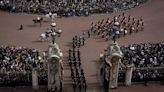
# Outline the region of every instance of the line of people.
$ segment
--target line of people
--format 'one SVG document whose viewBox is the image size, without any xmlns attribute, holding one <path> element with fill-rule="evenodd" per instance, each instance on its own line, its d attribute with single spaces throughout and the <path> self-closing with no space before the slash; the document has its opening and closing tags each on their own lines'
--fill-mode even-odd
<svg viewBox="0 0 164 92">
<path fill-rule="evenodd" d="M 146 2 L 148 0 L 72 0 L 74 1 L 70 0 L 0 0 L 0 10 L 3 10 L 11 12 L 15 12 L 15 13 L 19 12 L 34 13 L 42 14 L 46 14 L 49 12 L 57 13 L 58 16 L 87 16 L 91 14 L 102 13 L 111 13 L 115 11 L 121 10 L 125 10 L 133 8 L 142 4 Z"/>
<path fill-rule="evenodd" d="M 82 64 L 81 61 L 81 53 L 79 49 L 82 45 L 83 47 L 85 43 L 85 38 L 81 36 L 75 36 L 74 38 L 73 36 L 72 43 L 72 48 L 68 50 L 69 54 L 68 58 L 70 69 L 71 67 L 71 77 L 73 86 L 74 92 L 77 91 L 78 88 L 80 92 L 82 91 L 86 91 L 87 87 L 87 85 L 84 71 L 81 65 Z"/>
<path fill-rule="evenodd" d="M 84 35 L 82 36 L 76 36 L 72 38 L 72 48 L 76 49 L 74 48 L 80 48 L 80 47 L 85 45 L 85 39 Z"/>
<path fill-rule="evenodd" d="M 77 51 L 74 49 L 73 50 L 69 49 L 69 63 L 71 70 L 71 74 L 72 82 L 74 90 L 74 92 L 76 91 L 76 88 L 79 88 L 79 91 L 81 91 L 83 87 L 86 91 L 87 86 L 85 77 L 83 67 L 82 69 L 81 62 L 80 52 L 78 48 Z"/>
</svg>

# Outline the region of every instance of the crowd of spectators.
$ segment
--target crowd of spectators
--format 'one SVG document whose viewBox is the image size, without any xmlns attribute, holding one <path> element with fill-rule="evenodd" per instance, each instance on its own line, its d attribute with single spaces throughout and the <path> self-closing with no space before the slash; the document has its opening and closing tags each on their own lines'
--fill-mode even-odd
<svg viewBox="0 0 164 92">
<path fill-rule="evenodd" d="M 136 44 L 130 45 L 127 47 L 121 47 L 122 52 L 124 53 L 124 58 L 123 56 L 122 62 L 125 62 L 129 64 L 133 64 L 136 67 L 151 67 L 164 65 L 164 43 L 145 43 L 143 44 Z"/>
<path fill-rule="evenodd" d="M 32 85 L 32 69 L 35 68 L 36 68 L 41 72 L 45 71 L 45 65 L 40 54 L 38 50 L 34 49 L 25 48 L 23 47 L 5 46 L 1 46 L 0 49 L 0 86 L 23 86 Z M 45 75 L 41 76 L 38 77 L 44 77 Z"/>
<path fill-rule="evenodd" d="M 132 81 L 139 82 L 144 81 L 146 86 L 149 80 L 150 81 L 162 81 L 160 82 L 164 83 L 164 43 L 160 42 L 161 43 L 149 43 L 135 44 L 127 46 L 128 47 L 123 46 L 121 47 L 122 53 L 123 51 L 124 57 L 122 58 L 122 62 L 126 65 L 131 65 L 135 67 L 133 73 L 132 77 Z M 119 76 L 123 78 L 124 74 L 123 74 Z"/>
<path fill-rule="evenodd" d="M 0 10 L 6 10 L 4 11 L 14 12 L 19 13 L 17 12 L 23 13 L 21 12 L 29 13 L 46 14 L 49 12 L 56 13 L 57 13 L 58 16 L 87 16 L 91 14 L 100 13 L 111 13 L 115 11 L 122 10 L 124 10 L 132 8 L 138 6 L 143 3 L 147 1 L 148 0 L 0 0 Z"/>
</svg>

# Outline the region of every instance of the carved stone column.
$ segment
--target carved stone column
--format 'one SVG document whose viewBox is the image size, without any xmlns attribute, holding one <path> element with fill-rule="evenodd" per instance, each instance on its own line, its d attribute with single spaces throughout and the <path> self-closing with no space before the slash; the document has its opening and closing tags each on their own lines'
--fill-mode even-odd
<svg viewBox="0 0 164 92">
<path fill-rule="evenodd" d="M 33 89 L 38 89 L 39 88 L 38 81 L 38 73 L 36 68 L 33 68 L 32 71 L 32 85 Z"/>
<path fill-rule="evenodd" d="M 109 88 L 117 88 L 118 84 L 118 77 L 119 69 L 119 65 L 121 61 L 121 58 L 123 55 L 120 49 L 120 48 L 116 42 L 114 43 L 110 43 L 107 50 L 106 61 L 106 63 L 110 65 L 111 69 L 109 72 L 110 72 L 110 77 Z"/>
<path fill-rule="evenodd" d="M 62 88 L 62 86 L 61 81 L 62 83 L 61 74 L 62 76 L 61 72 L 63 72 L 61 68 L 61 64 L 62 60 L 60 54 L 61 53 L 59 48 L 57 44 L 55 43 L 56 44 L 51 44 L 49 47 L 48 53 L 49 51 L 49 55 L 48 58 L 49 56 L 48 63 L 48 90 L 51 91 L 59 92 Z"/>
<path fill-rule="evenodd" d="M 111 74 L 110 79 L 110 85 L 109 83 L 110 88 L 117 88 L 118 84 L 118 80 L 119 66 L 119 59 L 121 58 L 114 56 L 116 57 L 112 57 L 112 66 L 110 72 L 110 76 Z"/>
<path fill-rule="evenodd" d="M 126 86 L 130 86 L 131 85 L 131 81 L 132 77 L 133 67 L 129 65 L 127 67 L 125 78 L 125 84 Z"/>
</svg>

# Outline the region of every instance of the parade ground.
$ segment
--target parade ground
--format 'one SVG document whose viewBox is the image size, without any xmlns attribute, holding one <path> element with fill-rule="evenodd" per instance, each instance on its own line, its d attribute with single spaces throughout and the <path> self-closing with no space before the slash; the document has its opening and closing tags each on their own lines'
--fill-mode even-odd
<svg viewBox="0 0 164 92">
<path fill-rule="evenodd" d="M 13 46 L 17 47 L 21 46 L 29 48 L 34 48 L 43 51 L 47 50 L 50 42 L 41 42 L 40 37 L 41 33 L 45 32 L 50 26 L 51 22 L 45 18 L 45 15 L 39 15 L 19 13 L 12 13 L 0 11 L 0 45 Z M 142 18 L 144 21 L 144 31 L 132 34 L 133 35 L 127 35 L 126 37 L 118 39 L 117 41 L 120 46 L 127 46 L 131 44 L 154 42 L 164 42 L 164 0 L 149 0 L 148 2 L 138 7 L 128 10 L 124 11 L 126 16 L 130 15 L 136 18 Z M 56 39 L 56 43 L 60 45 L 59 46 L 64 56 L 64 85 L 63 92 L 74 92 L 71 84 L 70 71 L 67 60 L 68 54 L 68 49 L 70 48 L 70 44 L 72 40 L 72 37 L 82 35 L 82 33 L 90 29 L 91 22 L 97 23 L 100 20 L 108 18 L 112 20 L 114 16 L 117 16 L 123 12 L 119 11 L 111 14 L 100 14 L 92 15 L 85 17 L 84 16 L 80 17 L 75 16 L 71 17 L 59 17 L 55 19 L 56 25 L 57 23 L 57 27 L 63 31 L 61 37 Z M 99 67 L 99 61 L 98 63 L 100 53 L 107 47 L 110 41 L 106 42 L 100 38 L 96 36 L 91 36 L 91 38 L 87 38 L 85 46 L 80 48 L 81 54 L 82 67 L 83 67 L 85 73 L 86 79 L 88 85 L 87 92 L 103 92 L 101 85 L 97 76 L 98 71 Z M 143 83 L 132 83 L 132 86 L 124 86 L 122 82 L 117 89 L 110 90 L 110 92 L 163 92 L 164 88 L 160 83 L 156 82 L 151 82 L 148 86 L 144 86 Z M 46 92 L 46 88 L 42 87 L 38 90 L 34 90 L 29 87 L 19 87 L 15 89 L 11 88 L 0 88 L 0 92 Z M 45 19 L 42 25 L 34 25 L 32 19 L 37 18 L 35 17 L 40 16 Z M 19 30 L 21 23 L 25 29 Z"/>
</svg>

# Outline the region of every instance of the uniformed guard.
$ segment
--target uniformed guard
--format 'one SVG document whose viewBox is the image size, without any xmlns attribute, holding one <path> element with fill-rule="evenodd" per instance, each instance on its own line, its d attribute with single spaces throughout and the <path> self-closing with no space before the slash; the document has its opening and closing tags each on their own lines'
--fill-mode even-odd
<svg viewBox="0 0 164 92">
<path fill-rule="evenodd" d="M 81 50 L 77 49 L 77 57 L 80 57 L 80 51 Z"/>
<path fill-rule="evenodd" d="M 77 87 L 76 82 L 74 78 L 73 82 L 73 86 L 74 92 L 76 91 L 76 85 Z"/>
<path fill-rule="evenodd" d="M 79 92 L 81 92 L 81 88 L 82 84 L 81 86 L 81 80 L 79 78 L 78 82 Z"/>
<path fill-rule="evenodd" d="M 19 30 L 23 30 L 23 25 L 21 23 Z"/>
<path fill-rule="evenodd" d="M 78 46 L 80 49 L 81 45 L 81 40 L 79 36 L 78 38 Z"/>
<path fill-rule="evenodd" d="M 77 62 L 79 67 L 81 67 L 81 62 L 79 61 Z"/>
<path fill-rule="evenodd" d="M 130 30 L 129 34 L 131 35 L 133 30 L 132 28 L 134 27 L 130 26 Z"/>
<path fill-rule="evenodd" d="M 91 36 L 89 29 L 87 33 L 88 34 L 88 38 L 90 38 L 90 34 Z"/>
<path fill-rule="evenodd" d="M 85 43 L 85 39 L 86 38 L 82 37 L 82 44 L 84 47 Z"/>
</svg>

